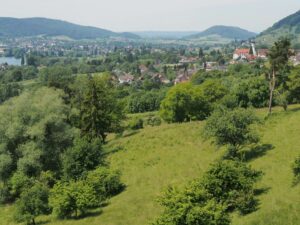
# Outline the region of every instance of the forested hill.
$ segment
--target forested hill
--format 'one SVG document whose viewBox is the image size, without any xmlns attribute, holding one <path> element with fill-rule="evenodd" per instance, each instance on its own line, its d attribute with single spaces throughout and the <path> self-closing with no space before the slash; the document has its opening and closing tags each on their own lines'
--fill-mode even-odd
<svg viewBox="0 0 300 225">
<path fill-rule="evenodd" d="M 276 23 L 270 28 L 268 29 L 264 32 L 262 34 L 274 31 L 275 30 L 280 29 L 284 27 L 288 27 L 292 28 L 295 27 L 297 28 L 296 32 L 300 34 L 300 9 L 299 11 L 283 19 Z"/>
<path fill-rule="evenodd" d="M 99 28 L 79 25 L 59 20 L 50 19 L 44 18 L 29 18 L 19 19 L 15 18 L 1 17 L 0 20 L 0 36 L 9 37 L 18 37 L 37 36 L 41 35 L 50 36 L 66 36 L 73 39 L 91 39 L 111 37 L 137 38 L 140 36 L 130 33 L 117 33 L 107 30 Z"/>
<path fill-rule="evenodd" d="M 196 34 L 186 37 L 188 39 L 195 39 L 208 36 L 214 35 L 218 35 L 222 37 L 222 38 L 237 39 L 243 40 L 251 38 L 256 36 L 256 33 L 248 31 L 244 29 L 238 27 L 226 26 L 215 26 L 208 28 L 208 29 L 197 34 Z"/>
<path fill-rule="evenodd" d="M 257 41 L 261 43 L 270 45 L 271 44 L 280 37 L 284 36 L 288 36 L 292 41 L 293 44 L 296 45 L 300 46 L 300 10 L 295 13 L 281 20 L 276 23 L 271 27 L 264 31 L 258 36 Z"/>
</svg>

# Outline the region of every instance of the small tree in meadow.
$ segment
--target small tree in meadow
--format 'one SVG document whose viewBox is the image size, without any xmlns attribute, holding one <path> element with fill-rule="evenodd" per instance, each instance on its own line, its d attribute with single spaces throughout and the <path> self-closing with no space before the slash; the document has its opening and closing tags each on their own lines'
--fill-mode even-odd
<svg viewBox="0 0 300 225">
<path fill-rule="evenodd" d="M 260 140 L 257 134 L 251 127 L 251 125 L 259 121 L 258 120 L 253 111 L 245 109 L 239 108 L 232 110 L 224 109 L 220 109 L 214 112 L 208 119 L 205 126 L 204 131 L 204 135 L 207 137 L 214 138 L 216 143 L 219 145 L 228 145 L 228 156 L 233 158 L 236 157 L 239 151 L 244 145 L 256 143 Z"/>
<path fill-rule="evenodd" d="M 160 109 L 160 114 L 163 119 L 168 122 L 187 122 L 193 120 L 203 120 L 210 114 L 211 108 L 209 103 L 206 99 L 201 88 L 198 86 L 193 85 L 189 83 L 183 83 L 175 86 L 170 89 L 167 94 L 164 100 L 162 101 Z"/>
<path fill-rule="evenodd" d="M 276 87 L 283 83 L 287 80 L 287 76 L 283 75 L 288 71 L 289 71 L 289 65 L 288 67 L 289 57 L 293 54 L 290 50 L 291 46 L 291 41 L 287 38 L 282 38 L 275 42 L 270 51 L 269 56 L 269 61 L 271 68 L 270 72 L 268 75 L 270 96 L 269 94 L 269 115 L 272 111 L 272 107 L 274 92 Z M 286 107 L 286 105 L 283 106 Z"/>
<path fill-rule="evenodd" d="M 37 183 L 32 187 L 26 190 L 21 194 L 20 199 L 17 200 L 16 205 L 15 219 L 20 222 L 25 222 L 29 224 L 35 225 L 35 218 L 40 215 L 46 214 L 50 212 L 48 204 L 48 188 L 41 184 Z"/>
<path fill-rule="evenodd" d="M 300 179 L 300 156 L 296 158 L 292 166 L 293 171 L 294 175 L 294 184 L 295 184 L 299 183 Z"/>
<path fill-rule="evenodd" d="M 50 205 L 53 209 L 53 214 L 59 218 L 77 217 L 80 215 L 84 215 L 88 209 L 92 208 L 97 206 L 96 196 L 97 194 L 93 188 L 89 185 L 84 182 L 86 181 L 72 181 L 67 183 L 60 182 L 56 183 L 51 191 L 49 201 Z"/>
</svg>

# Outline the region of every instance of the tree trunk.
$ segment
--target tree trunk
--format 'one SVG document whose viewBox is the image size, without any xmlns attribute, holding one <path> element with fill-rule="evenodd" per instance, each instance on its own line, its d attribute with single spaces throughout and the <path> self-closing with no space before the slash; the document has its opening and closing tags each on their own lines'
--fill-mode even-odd
<svg viewBox="0 0 300 225">
<path fill-rule="evenodd" d="M 269 83 L 270 87 L 270 92 L 269 107 L 269 114 L 273 113 L 272 112 L 272 108 L 273 94 L 275 89 L 276 83 L 275 71 L 273 67 L 272 74 L 272 78 L 270 74 L 269 76 L 269 80 L 270 79 Z"/>
<path fill-rule="evenodd" d="M 32 225 L 35 225 L 35 220 L 36 219 L 32 218 Z"/>
</svg>

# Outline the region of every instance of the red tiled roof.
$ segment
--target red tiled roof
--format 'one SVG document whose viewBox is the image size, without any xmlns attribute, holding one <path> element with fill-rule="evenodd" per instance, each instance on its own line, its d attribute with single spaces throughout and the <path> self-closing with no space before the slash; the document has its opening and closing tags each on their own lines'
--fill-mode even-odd
<svg viewBox="0 0 300 225">
<path fill-rule="evenodd" d="M 250 49 L 236 49 L 234 53 L 239 55 L 244 54 L 250 54 Z"/>
<path fill-rule="evenodd" d="M 269 50 L 267 49 L 259 49 L 258 51 L 258 55 L 266 55 L 264 56 L 268 55 Z"/>
</svg>

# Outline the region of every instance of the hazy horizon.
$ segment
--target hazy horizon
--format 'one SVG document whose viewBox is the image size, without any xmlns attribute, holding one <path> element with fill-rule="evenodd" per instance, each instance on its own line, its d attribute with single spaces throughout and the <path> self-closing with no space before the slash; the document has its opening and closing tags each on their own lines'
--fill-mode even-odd
<svg viewBox="0 0 300 225">
<path fill-rule="evenodd" d="M 25 18 L 32 17 L 42 17 L 62 20 L 86 26 L 92 26 L 119 32 L 143 32 L 147 31 L 160 32 L 182 32 L 201 31 L 215 25 L 219 25 L 234 26 L 258 33 L 273 25 L 277 21 L 299 10 L 300 4 L 300 0 L 266 0 L 262 2 L 259 0 L 212 0 L 208 1 L 198 0 L 166 0 L 162 1 L 158 0 L 147 1 L 139 0 L 110 0 L 109 2 L 102 0 L 51 0 L 46 1 L 34 0 L 28 0 L 25 2 L 17 0 L 3 1 L 0 10 L 0 16 L 5 17 Z"/>
</svg>

